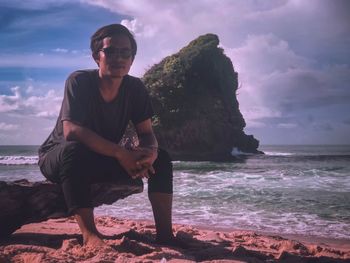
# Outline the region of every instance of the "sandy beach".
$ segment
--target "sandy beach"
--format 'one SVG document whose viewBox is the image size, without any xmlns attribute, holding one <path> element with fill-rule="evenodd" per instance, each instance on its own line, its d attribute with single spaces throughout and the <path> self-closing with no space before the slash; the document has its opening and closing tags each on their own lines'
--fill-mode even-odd
<svg viewBox="0 0 350 263">
<path fill-rule="evenodd" d="M 46 262 L 350 262 L 350 240 L 330 240 L 304 236 L 294 236 L 284 237 L 239 230 L 227 231 L 210 230 L 187 225 L 174 225 L 175 234 L 190 247 L 186 249 L 162 246 L 154 244 L 155 230 L 153 222 L 119 219 L 112 217 L 103 216 L 95 218 L 98 228 L 105 236 L 104 241 L 110 246 L 106 248 L 94 248 L 83 246 L 78 227 L 73 218 L 52 219 L 44 222 L 25 225 L 8 238 L 0 241 L 0 262 L 29 262 L 33 263 Z"/>
</svg>

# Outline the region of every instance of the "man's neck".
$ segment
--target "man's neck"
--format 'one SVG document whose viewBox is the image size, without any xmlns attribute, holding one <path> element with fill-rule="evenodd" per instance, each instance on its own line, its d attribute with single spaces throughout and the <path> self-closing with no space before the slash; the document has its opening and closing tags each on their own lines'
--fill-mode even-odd
<svg viewBox="0 0 350 263">
<path fill-rule="evenodd" d="M 101 77 L 100 75 L 99 82 L 99 89 L 102 96 L 106 102 L 112 101 L 118 94 L 119 93 L 119 89 L 121 85 L 123 78 L 115 78 Z"/>
<path fill-rule="evenodd" d="M 106 90 L 118 90 L 122 82 L 123 78 L 123 77 L 118 78 L 114 78 L 103 76 L 99 73 L 100 87 L 101 89 Z"/>
</svg>

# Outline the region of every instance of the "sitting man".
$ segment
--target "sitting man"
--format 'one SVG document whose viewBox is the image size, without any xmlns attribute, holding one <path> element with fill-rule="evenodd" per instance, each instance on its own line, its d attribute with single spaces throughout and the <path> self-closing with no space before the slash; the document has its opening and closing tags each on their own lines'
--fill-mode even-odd
<svg viewBox="0 0 350 263">
<path fill-rule="evenodd" d="M 72 73 L 66 81 L 64 97 L 58 119 L 53 131 L 39 149 L 39 162 L 40 170 L 47 179 L 61 185 L 69 214 L 74 215 L 82 233 L 84 245 L 101 246 L 105 244 L 95 226 L 93 208 L 91 202 L 90 189 L 91 183 L 119 181 L 125 179 L 148 178 L 148 195 L 153 211 L 157 232 L 156 241 L 161 244 L 175 245 L 176 241 L 172 231 L 171 213 L 172 203 L 172 166 L 170 158 L 164 150 L 158 150 L 158 144 L 152 129 L 151 119 L 153 111 L 149 96 L 141 80 L 128 74 L 136 54 L 137 48 L 136 41 L 127 28 L 119 24 L 112 24 L 98 29 L 91 38 L 91 44 L 92 56 L 99 68 L 95 70 L 82 70 Z M 118 145 L 130 120 L 134 124 L 139 140 L 139 147 L 130 149 Z"/>
</svg>

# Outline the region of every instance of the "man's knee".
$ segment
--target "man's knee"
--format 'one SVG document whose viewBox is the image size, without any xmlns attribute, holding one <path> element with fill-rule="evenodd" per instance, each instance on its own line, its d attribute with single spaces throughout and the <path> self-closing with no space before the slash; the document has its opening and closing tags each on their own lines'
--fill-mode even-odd
<svg viewBox="0 0 350 263">
<path fill-rule="evenodd" d="M 155 170 L 156 174 L 162 174 L 162 177 L 171 177 L 172 180 L 173 172 L 173 167 L 171 158 L 167 151 L 163 150 L 164 149 L 159 149 L 158 154 L 158 156 L 153 165 L 153 166 Z"/>
<path fill-rule="evenodd" d="M 56 146 L 45 155 L 42 159 L 40 163 L 40 169 L 44 176 L 48 179 L 53 182 L 58 182 L 62 172 L 66 173 L 67 171 L 76 170 L 78 166 L 82 166 L 83 160 L 86 156 L 87 148 L 80 143 L 71 141 L 73 142 L 64 142 Z"/>
<path fill-rule="evenodd" d="M 61 177 L 72 176 L 79 178 L 87 175 L 92 170 L 88 167 L 91 167 L 93 163 L 93 154 L 87 147 L 82 144 L 78 142 L 72 142 L 66 142 L 61 146 L 60 167 L 60 171 Z"/>
<path fill-rule="evenodd" d="M 165 150 L 161 149 L 160 149 L 158 153 L 158 157 L 153 165 L 155 170 L 155 175 L 151 176 L 148 182 L 149 182 L 149 186 L 148 188 L 149 192 L 155 192 L 172 193 L 173 191 L 173 166 L 171 161 L 171 157 L 169 155 Z"/>
<path fill-rule="evenodd" d="M 86 146 L 79 142 L 73 141 L 66 141 L 68 142 L 64 142 L 61 146 L 61 158 L 62 162 L 70 161 L 74 161 L 81 160 L 87 157 L 89 152 L 89 150 Z"/>
</svg>

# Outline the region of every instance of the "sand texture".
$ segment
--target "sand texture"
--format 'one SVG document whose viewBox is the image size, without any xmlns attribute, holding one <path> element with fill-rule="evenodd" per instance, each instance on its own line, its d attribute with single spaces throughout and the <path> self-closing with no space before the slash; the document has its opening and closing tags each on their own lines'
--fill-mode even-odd
<svg viewBox="0 0 350 263">
<path fill-rule="evenodd" d="M 73 218 L 57 219 L 23 226 L 8 238 L 0 241 L 0 262 L 23 262 L 27 263 L 56 262 L 182 262 L 328 262 L 350 262 L 350 240 L 335 240 L 327 242 L 321 240 L 304 237 L 303 242 L 266 234 L 259 234 L 249 231 L 234 231 L 228 232 L 204 229 L 183 225 L 174 225 L 175 234 L 190 247 L 186 249 L 174 247 L 160 246 L 154 242 L 155 234 L 155 228 L 152 222 L 124 220 L 111 217 L 97 217 L 96 222 L 99 230 L 105 235 L 104 240 L 109 246 L 105 248 L 94 248 L 82 246 L 82 239 L 77 226 Z"/>
</svg>

